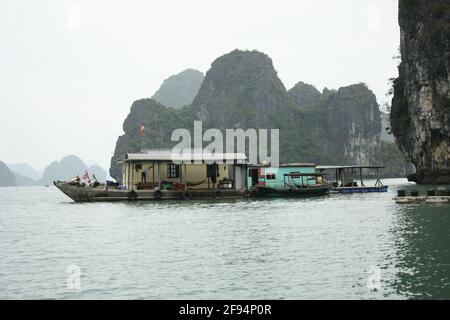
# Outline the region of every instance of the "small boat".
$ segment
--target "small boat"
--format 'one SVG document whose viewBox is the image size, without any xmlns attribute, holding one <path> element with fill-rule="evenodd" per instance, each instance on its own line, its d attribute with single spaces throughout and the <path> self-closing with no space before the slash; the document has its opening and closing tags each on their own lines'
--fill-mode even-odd
<svg viewBox="0 0 450 320">
<path fill-rule="evenodd" d="M 252 196 L 261 197 L 296 197 L 319 196 L 326 195 L 331 188 L 331 186 L 322 182 L 324 174 L 317 173 L 315 169 L 315 164 L 305 163 L 293 163 L 291 164 L 282 164 L 278 167 L 262 166 L 253 166 L 249 167 L 248 176 L 248 180 L 249 190 Z"/>
<path fill-rule="evenodd" d="M 377 193 L 383 192 L 387 192 L 388 190 L 388 186 L 382 185 L 380 186 L 363 186 L 343 187 L 333 187 L 332 190 L 333 192 L 342 193 L 364 193 L 379 192 Z"/>
</svg>

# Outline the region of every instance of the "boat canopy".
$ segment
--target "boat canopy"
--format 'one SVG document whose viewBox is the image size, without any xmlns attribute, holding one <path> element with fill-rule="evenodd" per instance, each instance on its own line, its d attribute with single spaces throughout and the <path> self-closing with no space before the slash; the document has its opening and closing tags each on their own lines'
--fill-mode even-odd
<svg viewBox="0 0 450 320">
<path fill-rule="evenodd" d="M 294 173 L 288 173 L 284 174 L 284 176 L 293 177 L 291 178 L 302 177 L 321 177 L 326 175 L 327 174 L 319 173 L 298 173 L 292 172 Z"/>
<path fill-rule="evenodd" d="M 359 177 L 361 186 L 365 187 L 363 180 L 363 176 L 362 171 L 364 169 L 370 169 L 368 170 L 374 169 L 376 172 L 376 178 L 375 187 L 379 187 L 383 186 L 379 176 L 379 170 L 384 168 L 384 166 L 377 166 L 355 165 L 349 165 L 345 166 L 319 166 L 315 168 L 320 171 L 331 170 L 336 170 L 335 179 L 335 184 L 341 187 L 354 187 L 355 182 L 354 181 L 354 169 L 358 169 L 356 170 L 359 171 Z"/>
<path fill-rule="evenodd" d="M 381 169 L 385 167 L 383 166 L 367 166 L 359 165 L 341 166 L 329 166 L 325 165 L 323 166 L 317 166 L 316 169 L 321 170 L 326 170 L 345 169 Z"/>
<path fill-rule="evenodd" d="M 282 163 L 278 165 L 278 168 L 290 168 L 303 167 L 301 168 L 310 167 L 315 167 L 317 166 L 313 163 Z M 271 163 L 267 163 L 269 164 L 255 164 L 249 165 L 249 167 L 254 168 L 267 168 L 272 167 Z"/>
</svg>

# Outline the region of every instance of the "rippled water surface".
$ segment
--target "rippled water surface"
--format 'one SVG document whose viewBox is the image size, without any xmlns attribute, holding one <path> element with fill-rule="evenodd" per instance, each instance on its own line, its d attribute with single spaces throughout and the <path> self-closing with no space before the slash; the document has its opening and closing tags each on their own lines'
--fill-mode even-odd
<svg viewBox="0 0 450 320">
<path fill-rule="evenodd" d="M 114 298 L 137 299 L 338 299 L 450 298 L 450 204 L 398 205 L 391 201 L 398 188 L 418 188 L 403 180 L 394 179 L 383 181 L 391 186 L 388 194 L 332 195 L 320 198 L 222 201 L 107 203 L 76 204 L 53 187 L 0 188 L 0 298 L 110 299 Z M 79 266 L 81 273 L 81 287 L 78 291 L 67 287 L 68 266 Z"/>
</svg>

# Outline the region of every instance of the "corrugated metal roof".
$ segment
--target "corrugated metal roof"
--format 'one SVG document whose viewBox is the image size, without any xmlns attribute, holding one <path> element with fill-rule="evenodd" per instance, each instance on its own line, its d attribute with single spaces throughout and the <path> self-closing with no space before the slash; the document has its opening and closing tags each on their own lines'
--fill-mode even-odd
<svg viewBox="0 0 450 320">
<path fill-rule="evenodd" d="M 313 163 L 283 163 L 276 166 L 272 166 L 275 168 L 279 167 L 280 168 L 286 168 L 290 167 L 294 168 L 299 167 L 315 167 L 317 166 Z M 255 164 L 257 165 L 252 164 L 248 165 L 252 168 L 270 168 L 272 167 L 270 163 L 266 164 Z"/>
<path fill-rule="evenodd" d="M 313 167 L 317 166 L 313 163 L 287 163 L 283 164 L 280 164 L 279 167 Z"/>
<path fill-rule="evenodd" d="M 315 168 L 319 170 L 338 169 L 376 169 L 380 169 L 385 167 L 381 166 L 366 166 L 354 165 L 350 165 L 348 166 L 318 166 Z"/>
<path fill-rule="evenodd" d="M 247 158 L 244 153 L 212 153 L 198 151 L 196 150 L 190 153 L 189 152 L 182 154 L 176 153 L 172 153 L 171 149 L 160 149 L 156 150 L 146 150 L 145 152 L 137 153 L 130 153 L 126 154 L 125 161 L 129 160 L 138 161 L 193 161 L 197 160 L 208 161 L 223 161 L 230 160 L 245 161 Z"/>
</svg>

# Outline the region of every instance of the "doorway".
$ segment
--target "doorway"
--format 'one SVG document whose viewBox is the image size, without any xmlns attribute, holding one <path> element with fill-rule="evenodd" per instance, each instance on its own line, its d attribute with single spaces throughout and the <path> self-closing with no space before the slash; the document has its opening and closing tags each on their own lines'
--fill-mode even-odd
<svg viewBox="0 0 450 320">
<path fill-rule="evenodd" d="M 259 176 L 258 169 L 249 169 L 249 177 L 251 177 L 251 185 L 254 186 L 258 184 L 259 182 Z"/>
</svg>

